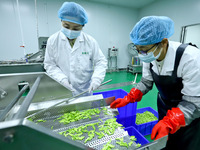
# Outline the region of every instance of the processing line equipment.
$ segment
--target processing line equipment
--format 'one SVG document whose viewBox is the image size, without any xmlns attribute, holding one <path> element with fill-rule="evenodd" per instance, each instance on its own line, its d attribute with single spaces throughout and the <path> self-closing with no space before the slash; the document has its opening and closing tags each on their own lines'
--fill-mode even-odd
<svg viewBox="0 0 200 150">
<path fill-rule="evenodd" d="M 108 48 L 108 72 L 111 72 L 118 71 L 118 65 L 117 60 L 118 62 L 117 56 L 118 58 L 118 53 L 119 49 L 114 47 L 113 45 L 113 48 Z"/>
<path fill-rule="evenodd" d="M 1 60 L 0 63 L 0 74 L 4 74 L 19 73 L 36 72 L 45 72 L 43 61 L 44 61 L 46 45 L 47 43 L 48 37 L 39 37 L 38 40 L 38 44 L 39 48 L 38 52 L 34 53 L 28 54 L 24 57 L 26 58 L 24 61 L 24 58 L 19 60 L 4 60 L 6 61 Z"/>
<path fill-rule="evenodd" d="M 131 143 L 128 149 L 151 149 L 152 145 L 155 148 L 157 144 L 162 145 L 166 140 L 162 143 L 158 141 L 143 146 L 138 148 L 136 142 L 132 140 L 128 134 L 119 123 L 117 123 L 115 117 L 118 113 L 117 109 L 110 109 L 109 104 L 115 100 L 115 97 L 103 98 L 102 95 L 96 95 L 85 97 L 81 97 L 77 98 L 77 96 L 72 97 L 72 93 L 67 89 L 54 80 L 44 72 L 39 73 L 28 73 L 14 74 L 0 75 L 0 84 L 3 91 L 7 93 L 5 96 L 0 99 L 0 149 L 13 150 L 13 149 L 28 150 L 42 149 L 55 150 L 62 150 L 66 149 L 81 150 L 81 149 L 96 150 L 106 149 L 111 145 L 120 150 L 127 149 L 127 147 L 118 144 L 123 137 L 123 141 L 127 143 Z M 65 118 L 71 116 L 71 120 Z"/>
<path fill-rule="evenodd" d="M 133 73 L 133 74 L 138 73 L 142 73 L 142 64 L 138 56 L 138 54 L 137 50 L 136 50 L 134 45 L 133 43 L 129 43 L 127 47 L 127 51 L 128 51 L 131 57 L 131 59 L 128 66 L 127 67 L 127 71 Z"/>
</svg>

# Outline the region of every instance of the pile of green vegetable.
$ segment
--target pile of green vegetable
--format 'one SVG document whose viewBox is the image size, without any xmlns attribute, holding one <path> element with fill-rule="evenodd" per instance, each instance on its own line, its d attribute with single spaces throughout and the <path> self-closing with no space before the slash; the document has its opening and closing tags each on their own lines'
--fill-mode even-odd
<svg viewBox="0 0 200 150">
<path fill-rule="evenodd" d="M 122 125 L 116 122 L 116 118 L 112 119 L 107 119 L 104 123 L 103 121 L 102 119 L 99 119 L 99 122 L 95 123 L 88 124 L 80 126 L 76 128 L 72 128 L 65 131 L 58 133 L 65 136 L 65 137 L 69 137 L 68 136 L 72 138 L 72 140 L 84 140 L 84 144 L 85 143 L 92 140 L 95 136 L 95 135 L 98 136 L 98 139 L 104 138 L 106 134 L 109 135 L 113 135 L 115 131 L 118 127 L 123 128 Z M 117 142 L 115 143 L 121 145 L 119 146 L 127 147 L 127 148 L 131 146 L 134 143 L 132 142 L 137 140 L 134 135 L 130 137 L 131 142 L 127 143 L 123 141 L 123 138 L 116 138 Z M 103 148 L 102 150 L 110 150 L 115 147 L 115 146 L 109 143 L 111 143 L 111 139 Z M 136 146 L 139 147 L 142 145 L 138 143 Z M 104 124 L 98 125 L 101 123 L 103 123 Z M 86 133 L 88 134 L 83 134 Z"/>
<path fill-rule="evenodd" d="M 100 139 L 106 135 L 104 134 L 113 135 L 115 131 L 118 127 L 121 127 L 122 129 L 122 125 L 116 122 L 116 118 L 112 119 L 108 119 L 103 123 L 105 124 L 99 125 L 99 123 L 103 122 L 100 118 L 99 121 L 101 122 L 95 123 L 87 124 L 83 126 L 83 125 L 76 128 L 69 129 L 65 131 L 58 133 L 60 134 L 66 136 L 64 137 L 71 136 L 72 140 L 83 140 L 85 137 L 85 144 L 88 141 L 92 140 L 95 136 L 96 134 L 98 137 L 98 139 Z M 88 137 L 86 139 L 86 136 L 83 136 L 83 133 L 87 133 Z M 96 129 L 97 127 L 99 131 L 96 131 Z"/>
<path fill-rule="evenodd" d="M 65 124 L 69 124 L 69 123 L 78 121 L 84 119 L 91 119 L 93 117 L 99 117 L 99 115 L 101 112 L 101 110 L 98 108 L 93 108 L 95 109 L 90 109 L 82 111 L 72 111 L 68 113 L 64 113 L 63 115 L 56 119 L 57 120 L 61 120 L 58 122 Z M 109 115 L 107 108 L 104 107 L 102 110 L 103 114 L 104 112 L 104 115 Z"/>
<path fill-rule="evenodd" d="M 101 112 L 101 111 L 105 114 L 103 115 L 110 115 L 108 109 L 104 107 L 105 108 L 101 108 L 103 109 L 101 110 L 98 108 L 91 109 L 80 111 L 73 111 L 66 113 L 63 114 L 63 115 L 53 121 L 59 120 L 59 122 L 65 124 L 69 124 L 69 123 L 78 121 L 84 119 L 82 120 L 87 119 L 91 119 L 93 117 L 99 117 L 99 115 Z M 47 121 L 45 120 L 39 119 L 41 120 L 36 120 L 36 123 L 45 122 Z M 33 119 L 31 118 L 27 119 L 33 122 Z"/>
<path fill-rule="evenodd" d="M 92 140 L 95 136 L 96 135 L 99 139 L 104 138 L 106 134 L 109 135 L 113 135 L 118 127 L 123 128 L 122 125 L 116 122 L 116 118 L 108 119 L 104 122 L 103 120 L 99 118 L 97 123 L 92 123 L 80 126 L 76 128 L 71 128 L 65 131 L 61 132 L 58 133 L 67 137 L 71 137 L 72 140 L 80 140 L 80 141 L 84 140 L 84 143 L 88 143 L 87 142 Z M 63 124 L 67 124 L 78 121 L 84 119 L 90 119 L 93 117 L 99 117 L 99 116 L 101 112 L 105 115 L 109 115 L 108 109 L 104 107 L 101 111 L 99 108 L 90 109 L 82 111 L 72 111 L 68 113 L 64 113 L 63 115 L 53 121 L 59 120 L 58 121 Z M 147 111 L 141 114 L 138 113 L 136 119 L 136 123 L 139 124 L 155 120 L 157 120 L 157 118 L 150 112 Z M 123 147 L 130 147 L 136 139 L 134 135 L 130 137 L 131 142 L 127 143 L 123 141 L 123 137 L 121 138 L 116 138 L 116 144 L 118 144 Z M 104 145 L 102 150 L 110 150 L 114 148 L 115 146 L 111 144 L 111 140 L 105 145 Z M 41 119 L 36 121 L 38 123 L 42 122 L 46 122 L 47 121 Z M 138 143 L 135 147 L 139 147 L 142 145 Z M 32 118 L 29 118 L 30 121 L 33 121 Z M 53 126 L 51 128 L 53 131 Z"/>
<path fill-rule="evenodd" d="M 141 124 L 153 121 L 157 120 L 159 119 L 155 116 L 154 115 L 154 114 L 149 111 L 145 111 L 144 113 L 137 113 L 136 116 L 136 124 L 139 124 L 137 125 Z"/>
</svg>

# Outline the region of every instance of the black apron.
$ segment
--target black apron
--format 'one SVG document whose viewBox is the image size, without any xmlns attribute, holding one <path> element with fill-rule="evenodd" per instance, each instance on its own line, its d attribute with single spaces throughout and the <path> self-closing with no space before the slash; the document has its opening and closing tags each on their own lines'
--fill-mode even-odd
<svg viewBox="0 0 200 150">
<path fill-rule="evenodd" d="M 165 115 L 166 117 L 167 110 L 171 109 L 173 107 L 177 107 L 178 103 L 182 100 L 182 95 L 181 91 L 183 87 L 182 80 L 182 78 L 178 78 L 177 75 L 177 69 L 179 65 L 179 63 L 184 51 L 187 46 L 186 44 L 183 44 L 178 47 L 176 54 L 174 69 L 172 76 L 167 76 L 157 75 L 152 69 L 152 65 L 150 62 L 150 71 L 152 75 L 153 79 L 158 90 L 159 91 L 157 99 L 157 104 L 159 116 L 159 120 L 161 120 Z M 200 150 L 200 118 L 199 118 L 195 120 L 188 126 L 180 128 L 175 134 L 169 134 L 169 135 L 166 147 L 162 150 L 174 150 Z"/>
</svg>

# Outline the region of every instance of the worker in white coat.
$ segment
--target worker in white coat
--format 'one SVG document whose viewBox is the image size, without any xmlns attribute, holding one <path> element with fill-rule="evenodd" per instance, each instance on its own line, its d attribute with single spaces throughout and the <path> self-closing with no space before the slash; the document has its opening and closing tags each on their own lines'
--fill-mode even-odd
<svg viewBox="0 0 200 150">
<path fill-rule="evenodd" d="M 107 61 L 100 48 L 97 42 L 94 38 L 87 34 L 82 31 L 83 27 L 88 21 L 88 17 L 86 12 L 83 7 L 76 3 L 72 2 L 64 2 L 58 12 L 58 16 L 61 20 L 61 30 L 50 36 L 48 40 L 45 54 L 44 67 L 49 75 L 67 88 L 71 90 L 74 96 L 89 89 L 89 92 L 83 95 L 87 96 L 92 94 L 92 91 L 98 88 L 104 79 L 107 67 Z"/>
<path fill-rule="evenodd" d="M 118 99 L 111 104 L 112 108 L 122 107 L 131 102 L 139 102 L 146 93 L 152 89 L 153 84 L 154 82 L 159 92 L 157 102 L 159 118 L 160 121 L 155 125 L 152 131 L 151 138 L 156 140 L 164 136 L 169 135 L 165 150 L 196 150 L 200 148 L 200 72 L 200 50 L 193 46 L 168 40 L 169 37 L 173 35 L 174 31 L 174 23 L 170 18 L 163 16 L 148 16 L 141 19 L 134 27 L 130 34 L 130 38 L 135 45 L 135 47 L 138 52 L 139 57 L 143 62 L 143 69 L 141 81 L 123 98 Z"/>
</svg>

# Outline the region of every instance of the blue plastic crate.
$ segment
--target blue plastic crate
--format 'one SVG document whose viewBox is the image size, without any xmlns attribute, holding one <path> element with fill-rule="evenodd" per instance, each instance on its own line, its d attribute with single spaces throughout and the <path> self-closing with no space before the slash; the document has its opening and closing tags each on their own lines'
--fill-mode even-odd
<svg viewBox="0 0 200 150">
<path fill-rule="evenodd" d="M 123 118 L 132 117 L 130 116 L 136 115 L 137 103 L 137 102 L 133 103 L 130 103 L 127 105 L 123 107 L 119 108 L 118 107 L 119 115 L 118 114 L 117 118 L 121 118 L 119 119 Z M 115 99 L 120 98 L 122 98 L 128 94 L 127 92 L 121 89 L 115 89 L 117 90 L 113 90 L 101 92 L 93 93 L 93 95 L 102 94 L 103 96 L 103 98 L 107 98 L 110 97 L 115 96 Z"/>
<path fill-rule="evenodd" d="M 151 133 L 151 132 L 153 128 L 155 125 L 156 123 L 157 125 L 158 120 L 154 121 L 153 121 L 142 124 L 137 125 L 134 120 L 134 126 L 141 134 L 145 136 L 146 135 L 152 134 Z M 144 107 L 146 108 L 141 108 L 136 110 L 136 113 L 142 113 L 146 111 L 150 111 L 152 113 L 158 118 L 158 112 L 153 109 L 154 108 L 148 107 Z M 134 119 L 136 120 L 135 117 Z"/>
<path fill-rule="evenodd" d="M 149 107 L 148 107 L 137 109 L 137 102 L 133 103 L 130 103 L 124 107 L 118 108 L 119 114 L 120 115 L 116 116 L 117 120 L 117 122 L 121 124 L 126 128 L 133 126 L 143 135 L 147 135 L 151 134 L 151 132 L 155 124 L 157 124 L 158 121 L 154 121 L 138 125 L 135 123 L 136 119 L 136 113 L 142 113 L 146 111 L 150 111 L 152 113 L 158 118 L 158 113 L 153 108 Z M 106 98 L 110 97 L 115 96 L 115 99 L 120 98 L 122 98 L 128 94 L 127 92 L 121 89 L 116 89 L 118 90 L 113 90 L 101 92 L 93 93 L 93 95 L 102 94 L 104 98 Z"/>
<path fill-rule="evenodd" d="M 135 136 L 137 139 L 136 143 L 140 143 L 142 145 L 149 143 L 149 141 L 140 133 L 132 126 L 125 128 L 124 130 L 128 132 L 129 136 Z"/>
<path fill-rule="evenodd" d="M 136 115 L 134 115 L 132 116 L 122 117 L 116 116 L 117 120 L 116 121 L 121 124 L 126 128 L 132 126 L 134 126 L 135 125 Z"/>
</svg>

